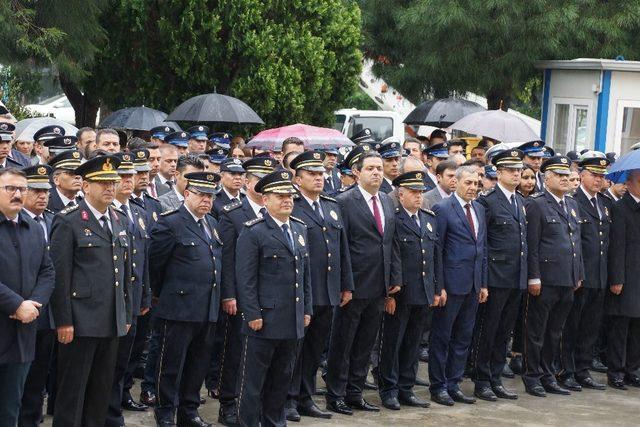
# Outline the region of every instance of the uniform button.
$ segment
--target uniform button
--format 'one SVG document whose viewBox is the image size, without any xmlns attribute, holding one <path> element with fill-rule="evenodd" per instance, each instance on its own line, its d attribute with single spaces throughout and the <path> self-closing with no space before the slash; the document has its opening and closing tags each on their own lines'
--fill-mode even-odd
<svg viewBox="0 0 640 427">
<path fill-rule="evenodd" d="M 293 258 L 297 261 L 298 260 L 298 256 L 296 256 Z"/>
<path fill-rule="evenodd" d="M 214 283 L 213 286 L 213 288 L 216 288 L 217 284 Z"/>
<path fill-rule="evenodd" d="M 115 254 L 113 257 L 113 260 L 117 260 L 118 258 Z"/>
<path fill-rule="evenodd" d="M 296 302 L 299 302 L 299 297 L 296 297 Z"/>
<path fill-rule="evenodd" d="M 599 234 L 601 237 L 603 235 L 602 231 L 600 231 Z"/>
<path fill-rule="evenodd" d="M 426 265 L 426 261 L 423 260 L 423 265 Z"/>
<path fill-rule="evenodd" d="M 119 282 L 117 280 L 115 283 L 116 288 L 117 287 L 119 286 Z"/>
<path fill-rule="evenodd" d="M 601 251 L 600 254 L 603 255 L 603 251 Z"/>
<path fill-rule="evenodd" d="M 76 292 L 73 292 L 72 295 L 73 296 L 75 297 L 76 296 Z"/>
<path fill-rule="evenodd" d="M 273 255 L 274 260 L 276 258 L 278 257 L 275 255 Z"/>
<path fill-rule="evenodd" d="M 576 257 L 577 256 L 576 253 L 573 253 L 573 257 Z"/>
<path fill-rule="evenodd" d="M 326 229 L 328 228 L 324 227 L 321 229 L 325 232 L 328 230 Z"/>
<path fill-rule="evenodd" d="M 132 267 L 135 268 L 136 268 L 136 263 L 132 263 Z"/>
<path fill-rule="evenodd" d="M 210 244 L 210 250 L 214 249 L 213 248 L 212 244 L 211 246 Z"/>
<path fill-rule="evenodd" d="M 88 246 L 91 247 L 92 247 L 92 243 L 89 243 Z"/>
<path fill-rule="evenodd" d="M 131 277 L 131 281 L 134 282 L 135 281 L 135 277 Z"/>
<path fill-rule="evenodd" d="M 329 259 L 331 257 L 331 253 L 328 253 L 327 256 Z"/>
<path fill-rule="evenodd" d="M 426 252 L 423 248 L 422 250 L 422 254 L 425 254 Z"/>
<path fill-rule="evenodd" d="M 214 255 L 213 260 L 214 262 L 216 259 Z"/>
<path fill-rule="evenodd" d="M 520 256 L 523 256 L 524 254 L 525 253 L 521 251 Z"/>
<path fill-rule="evenodd" d="M 115 268 L 114 271 L 116 273 L 120 272 L 119 271 L 118 268 Z"/>
<path fill-rule="evenodd" d="M 192 247 L 194 245 L 196 244 L 193 242 L 191 242 Z"/>
<path fill-rule="evenodd" d="M 326 240 L 326 244 L 329 244 L 329 240 Z"/>
<path fill-rule="evenodd" d="M 135 249 L 133 249 L 133 254 L 136 254 L 137 252 L 137 250 Z"/>
<path fill-rule="evenodd" d="M 329 266 L 327 267 L 328 271 L 331 271 L 331 266 Z"/>
<path fill-rule="evenodd" d="M 426 272 L 423 271 L 422 274 L 424 276 L 426 276 Z"/>
<path fill-rule="evenodd" d="M 295 287 L 298 288 L 299 286 L 299 284 L 297 283 L 295 283 Z"/>
<path fill-rule="evenodd" d="M 299 270 L 298 269 L 295 270 L 296 272 L 297 275 L 299 272 Z"/>
</svg>

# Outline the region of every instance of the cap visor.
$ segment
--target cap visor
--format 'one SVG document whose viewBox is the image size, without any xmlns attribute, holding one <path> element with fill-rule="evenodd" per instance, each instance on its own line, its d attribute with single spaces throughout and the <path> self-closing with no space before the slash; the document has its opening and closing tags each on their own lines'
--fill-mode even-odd
<svg viewBox="0 0 640 427">
<path fill-rule="evenodd" d="M 37 189 L 41 189 L 48 190 L 52 188 L 52 186 L 48 183 L 28 183 L 27 186 L 28 188 Z"/>
<path fill-rule="evenodd" d="M 209 194 L 216 194 L 217 192 L 217 188 L 206 187 L 190 184 L 189 183 L 188 188 L 192 188 L 198 191 L 199 192 Z"/>
<path fill-rule="evenodd" d="M 326 172 L 326 168 L 322 166 L 306 166 L 299 168 L 299 169 L 312 172 Z"/>
</svg>

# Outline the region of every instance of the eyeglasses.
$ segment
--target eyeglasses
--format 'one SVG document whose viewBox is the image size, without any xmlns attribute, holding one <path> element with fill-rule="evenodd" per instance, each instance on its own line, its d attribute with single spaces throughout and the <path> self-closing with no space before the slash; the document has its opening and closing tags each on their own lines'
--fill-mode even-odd
<svg viewBox="0 0 640 427">
<path fill-rule="evenodd" d="M 18 190 L 22 193 L 26 192 L 28 187 L 24 186 L 18 186 L 8 185 L 6 186 L 0 186 L 0 188 L 3 188 L 6 192 L 10 194 L 15 194 Z"/>
</svg>

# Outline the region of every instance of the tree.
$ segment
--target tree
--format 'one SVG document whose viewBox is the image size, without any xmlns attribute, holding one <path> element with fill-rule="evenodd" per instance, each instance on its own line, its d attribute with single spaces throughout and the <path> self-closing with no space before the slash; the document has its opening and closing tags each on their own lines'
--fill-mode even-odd
<svg viewBox="0 0 640 427">
<path fill-rule="evenodd" d="M 591 0 L 534 0 L 521 2 L 506 0 L 362 0 L 366 54 L 378 60 L 373 70 L 415 103 L 432 95 L 438 97 L 454 93 L 474 92 L 486 96 L 490 109 L 508 108 L 517 93 L 541 73 L 533 67 L 536 60 L 556 58 L 569 59 L 577 56 L 602 55 L 624 48 L 637 31 L 630 31 L 638 21 L 638 2 Z"/>
<path fill-rule="evenodd" d="M 191 96 L 215 91 L 242 99 L 262 117 L 268 126 L 282 125 L 300 121 L 321 124 L 331 122 L 331 114 L 355 89 L 361 65 L 360 11 L 356 2 L 348 0 L 237 0 L 233 1 L 179 0 L 152 2 L 141 0 L 121 0 L 113 2 L 102 23 L 109 33 L 108 42 L 97 59 L 93 82 L 104 102 L 112 109 L 141 104 L 168 112 Z"/>
</svg>

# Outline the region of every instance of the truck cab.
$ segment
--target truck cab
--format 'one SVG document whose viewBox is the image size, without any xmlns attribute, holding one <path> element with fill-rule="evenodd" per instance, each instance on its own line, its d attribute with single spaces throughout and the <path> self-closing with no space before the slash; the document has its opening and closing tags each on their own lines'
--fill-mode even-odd
<svg viewBox="0 0 640 427">
<path fill-rule="evenodd" d="M 404 141 L 405 133 L 403 119 L 397 112 L 391 111 L 365 110 L 349 109 L 341 109 L 334 112 L 335 121 L 333 127 L 341 132 L 350 138 L 363 129 L 368 128 L 371 130 L 373 138 L 377 141 L 382 141 L 387 138 L 393 136 L 397 137 L 400 141 Z"/>
</svg>

